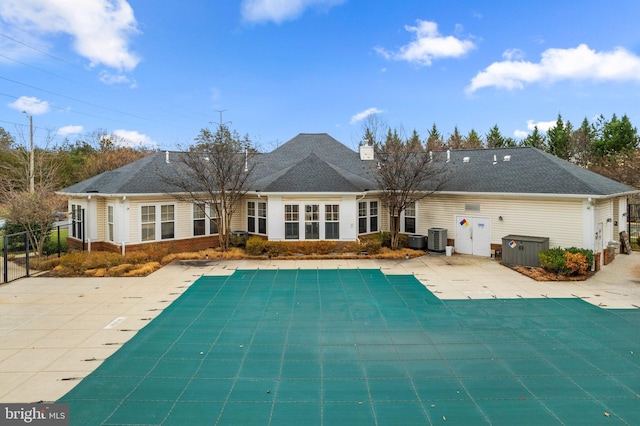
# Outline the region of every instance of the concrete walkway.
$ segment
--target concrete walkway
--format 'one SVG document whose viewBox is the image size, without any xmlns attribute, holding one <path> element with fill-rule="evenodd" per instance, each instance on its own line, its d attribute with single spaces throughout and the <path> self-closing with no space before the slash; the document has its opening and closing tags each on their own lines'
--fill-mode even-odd
<svg viewBox="0 0 640 426">
<path fill-rule="evenodd" d="M 543 297 L 562 298 L 578 297 L 601 308 L 640 308 L 640 253 L 616 256 L 616 260 L 588 280 L 580 282 L 537 282 L 510 269 L 491 259 L 460 255 L 449 257 L 431 254 L 410 260 L 382 260 L 230 261 L 180 262 L 169 265 L 145 278 L 30 278 L 17 281 L 0 287 L 0 402 L 21 402 L 54 401 L 64 395 L 168 306 L 202 275 L 230 275 L 237 269 L 323 269 L 380 268 L 384 274 L 412 274 L 440 299 L 537 298 Z"/>
</svg>

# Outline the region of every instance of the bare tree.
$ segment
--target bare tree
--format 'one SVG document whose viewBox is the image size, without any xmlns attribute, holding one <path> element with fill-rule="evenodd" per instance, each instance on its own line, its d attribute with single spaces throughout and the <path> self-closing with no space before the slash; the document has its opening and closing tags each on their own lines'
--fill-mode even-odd
<svg viewBox="0 0 640 426">
<path fill-rule="evenodd" d="M 437 160 L 438 156 L 419 149 L 405 140 L 399 142 L 393 139 L 376 148 L 376 155 L 379 163 L 375 176 L 380 192 L 381 202 L 389 211 L 391 218 L 390 228 L 391 246 L 393 250 L 398 249 L 401 214 L 410 206 L 417 201 L 427 198 L 441 188 L 447 178 L 446 162 Z"/>
<path fill-rule="evenodd" d="M 38 255 L 42 255 L 44 246 L 51 226 L 53 222 L 53 212 L 57 210 L 64 201 L 63 198 L 54 194 L 54 187 L 49 184 L 40 182 L 34 185 L 34 193 L 28 190 L 18 191 L 7 190 L 4 186 L 0 187 L 0 195 L 6 208 L 8 222 L 21 226 L 24 230 L 28 232 L 30 243 L 34 248 Z"/>
<path fill-rule="evenodd" d="M 375 146 L 382 144 L 386 137 L 387 132 L 389 128 L 379 113 L 370 115 L 362 122 L 361 127 L 363 135 L 364 135 L 362 140 L 364 144 Z"/>
<path fill-rule="evenodd" d="M 53 212 L 59 210 L 64 203 L 62 198 L 54 194 L 58 180 L 58 166 L 54 154 L 45 148 L 36 148 L 33 153 L 34 161 L 33 173 L 34 179 L 34 188 L 31 192 L 31 176 L 30 153 L 24 146 L 16 145 L 4 152 L 5 158 L 0 175 L 0 201 L 5 207 L 7 220 L 11 223 L 21 226 L 24 230 L 28 231 L 31 245 L 40 256 L 42 253 L 49 229 L 53 221 Z M 48 132 L 47 143 L 51 140 L 52 132 Z M 21 134 L 18 138 L 25 138 Z"/>
<path fill-rule="evenodd" d="M 180 201 L 193 203 L 200 206 L 206 218 L 218 224 L 220 248 L 224 251 L 229 250 L 232 219 L 248 189 L 248 185 L 255 165 L 254 157 L 256 152 L 253 148 L 247 135 L 242 138 L 235 132 L 231 132 L 226 125 L 220 124 L 214 134 L 208 129 L 203 129 L 195 140 L 196 143 L 177 155 L 169 164 L 169 172 L 158 171 L 160 178 L 172 188 L 170 194 Z"/>
</svg>

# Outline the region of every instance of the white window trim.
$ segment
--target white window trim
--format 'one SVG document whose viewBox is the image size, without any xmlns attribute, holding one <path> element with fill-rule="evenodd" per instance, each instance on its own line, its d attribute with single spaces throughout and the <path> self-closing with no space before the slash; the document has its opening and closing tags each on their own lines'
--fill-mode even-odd
<svg viewBox="0 0 640 426">
<path fill-rule="evenodd" d="M 401 233 L 409 233 L 413 234 L 417 232 L 418 228 L 418 206 L 417 202 L 414 202 L 414 215 L 412 216 L 407 216 L 406 213 L 406 209 L 402 212 L 401 217 Z M 406 231 L 405 221 L 406 217 L 413 218 L 415 222 L 414 227 L 415 228 L 413 231 L 409 232 Z"/>
<path fill-rule="evenodd" d="M 380 216 L 381 208 L 381 204 L 379 200 L 375 199 L 369 200 L 359 200 L 356 207 L 357 223 L 356 221 L 358 235 L 363 235 L 380 232 L 381 228 L 381 214 Z M 366 232 L 360 232 L 359 223 L 361 218 L 366 218 Z M 366 216 L 360 216 L 360 203 L 366 203 Z M 377 220 L 377 230 L 371 230 L 371 218 L 376 216 Z M 371 202 L 377 203 L 377 215 L 371 215 Z"/>
<path fill-rule="evenodd" d="M 205 214 L 204 218 L 198 218 L 198 220 L 204 220 L 205 224 L 205 233 L 202 235 L 195 235 L 193 228 L 193 224 L 196 219 L 194 215 L 194 207 L 198 204 L 204 204 L 202 203 L 191 203 L 191 233 L 192 237 L 196 238 L 209 236 L 214 235 L 219 235 L 220 225 L 218 221 L 218 232 L 214 233 L 211 232 L 211 219 L 218 219 L 215 209 L 212 210 L 211 203 L 206 203 L 205 210 Z"/>
<path fill-rule="evenodd" d="M 301 201 L 283 201 L 282 206 L 282 210 L 284 214 L 282 218 L 283 232 L 283 239 L 286 241 L 340 241 L 342 237 L 342 224 L 344 207 L 344 203 L 340 201 L 335 200 L 317 201 L 319 200 L 307 201 L 303 200 Z M 286 223 L 291 222 L 285 220 L 286 216 L 286 206 L 293 205 L 298 206 L 298 239 L 286 239 Z M 326 222 L 338 223 L 339 228 L 338 232 L 340 238 L 336 239 L 326 239 Z M 306 224 L 311 222 L 318 222 L 318 234 L 319 238 L 305 239 Z M 337 205 L 338 209 L 339 221 L 326 221 L 326 205 Z M 306 221 L 306 206 L 313 206 L 318 206 L 318 220 Z"/>
<path fill-rule="evenodd" d="M 142 243 L 169 241 L 177 239 L 176 235 L 177 231 L 177 222 L 178 212 L 176 203 L 144 203 L 139 205 L 138 212 L 138 218 L 139 222 L 138 227 L 138 231 L 139 241 Z M 147 240 L 143 241 L 142 236 L 142 209 L 145 207 L 155 207 L 155 221 L 154 240 Z M 162 239 L 162 223 L 161 210 L 162 206 L 173 206 L 174 217 L 172 222 L 174 227 L 173 232 L 174 236 L 171 238 Z"/>
<path fill-rule="evenodd" d="M 247 231 L 254 235 L 268 235 L 268 215 L 267 210 L 268 206 L 266 201 L 257 199 L 249 199 L 246 204 L 247 208 L 247 216 L 246 214 L 247 222 Z M 265 232 L 263 233 L 259 232 L 260 229 L 259 222 L 260 219 L 264 219 L 265 223 Z M 248 221 L 250 217 L 254 217 L 254 231 L 249 230 Z M 259 205 L 260 203 L 264 204 L 265 208 L 265 215 L 260 217 L 259 212 Z M 254 211 L 254 215 L 249 215 L 249 203 L 254 203 L 255 207 Z"/>
<path fill-rule="evenodd" d="M 106 233 L 106 240 L 110 242 L 115 242 L 116 229 L 115 226 L 115 205 L 111 203 L 107 204 L 106 218 L 107 218 L 106 222 L 107 226 Z M 109 221 L 109 209 L 111 209 L 111 221 Z"/>
</svg>

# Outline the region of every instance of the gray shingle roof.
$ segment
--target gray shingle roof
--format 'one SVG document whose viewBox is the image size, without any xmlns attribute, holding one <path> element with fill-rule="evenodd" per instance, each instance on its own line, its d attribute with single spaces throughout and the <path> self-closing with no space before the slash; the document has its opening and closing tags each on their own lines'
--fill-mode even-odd
<svg viewBox="0 0 640 426">
<path fill-rule="evenodd" d="M 632 188 L 587 170 L 531 147 L 465 150 L 452 151 L 448 166 L 449 178 L 441 191 L 475 193 L 546 194 L 602 196 L 637 192 Z M 374 175 L 377 161 L 361 161 L 359 155 L 327 134 L 318 134 L 300 134 L 270 153 L 259 154 L 252 158 L 256 163 L 252 180 L 249 186 L 249 191 L 318 193 L 327 192 L 350 193 L 376 189 Z M 169 188 L 159 176 L 159 170 L 166 172 L 178 162 L 172 161 L 171 167 L 165 162 L 165 152 L 158 152 L 118 169 L 101 174 L 66 188 L 61 192 L 69 194 L 97 193 L 108 194 L 158 194 L 177 191 L 177 188 Z M 445 153 L 439 153 L 433 157 L 438 161 L 445 161 Z M 174 158 L 181 153 L 170 152 L 170 158 Z"/>
<path fill-rule="evenodd" d="M 457 192 L 509 193 L 530 194 L 554 194 L 598 196 L 619 194 L 636 191 L 633 188 L 582 168 L 574 164 L 532 147 L 467 150 L 451 151 L 450 172 L 450 179 L 443 190 Z M 468 157 L 468 162 L 464 162 L 464 157 Z"/>
</svg>

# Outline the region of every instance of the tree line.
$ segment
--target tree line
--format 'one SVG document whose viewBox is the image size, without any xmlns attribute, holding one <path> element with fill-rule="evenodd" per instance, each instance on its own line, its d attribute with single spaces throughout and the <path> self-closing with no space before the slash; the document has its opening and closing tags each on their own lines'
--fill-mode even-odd
<svg viewBox="0 0 640 426">
<path fill-rule="evenodd" d="M 377 116 L 370 116 L 362 125 L 362 142 L 378 146 L 404 144 L 414 150 L 435 152 L 444 150 L 501 148 L 525 146 L 534 147 L 585 168 L 596 172 L 633 187 L 640 188 L 640 153 L 638 149 L 639 139 L 637 130 L 632 124 L 628 116 L 624 115 L 619 119 L 615 113 L 610 120 L 601 115 L 592 123 L 585 117 L 577 128 L 570 121 L 566 120 L 559 114 L 555 123 L 545 132 L 540 130 L 535 126 L 530 134 L 519 140 L 512 137 L 504 136 L 496 123 L 484 136 L 473 129 L 466 134 L 462 134 L 457 127 L 446 137 L 434 123 L 423 139 L 415 129 L 407 136 L 400 130 L 387 125 Z"/>
<path fill-rule="evenodd" d="M 67 210 L 66 200 L 55 195 L 56 191 L 106 171 L 115 169 L 143 157 L 153 151 L 143 147 L 127 147 L 123 141 L 103 130 L 98 130 L 85 137 L 73 141 L 66 139 L 56 145 L 51 132 L 44 137 L 44 146 L 37 146 L 31 152 L 30 143 L 26 136 L 18 132 L 16 137 L 0 126 L 0 218 L 6 219 L 5 234 L 29 231 L 31 245 L 40 255 L 48 233 L 39 230 L 48 229 L 54 221 L 54 212 Z"/>
</svg>

